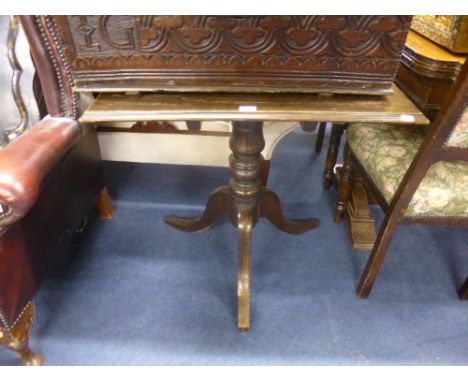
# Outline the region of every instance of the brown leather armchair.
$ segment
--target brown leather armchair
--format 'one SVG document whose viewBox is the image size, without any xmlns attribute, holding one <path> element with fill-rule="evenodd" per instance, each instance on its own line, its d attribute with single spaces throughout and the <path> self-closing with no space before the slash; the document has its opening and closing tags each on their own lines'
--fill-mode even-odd
<svg viewBox="0 0 468 382">
<path fill-rule="evenodd" d="M 40 82 L 39 88 L 44 89 L 45 109 L 50 115 L 46 116 L 38 123 L 0 150 L 0 345 L 17 352 L 24 365 L 37 365 L 42 363 L 42 357 L 32 352 L 28 344 L 29 330 L 34 314 L 31 302 L 51 267 L 66 254 L 66 247 L 70 237 L 82 223 L 84 218 L 97 200 L 101 216 L 109 218 L 112 212 L 102 178 L 99 147 L 95 130 L 78 124 L 73 115 L 67 109 L 68 104 L 63 92 L 67 85 L 66 80 L 60 77 L 60 73 L 54 73 L 53 58 L 42 45 L 31 46 Z M 31 45 L 39 33 L 30 17 L 23 17 L 23 26 Z"/>
<path fill-rule="evenodd" d="M 80 225 L 84 217 L 94 203 L 103 185 L 99 163 L 100 159 L 95 131 L 88 131 L 82 134 L 79 125 L 71 119 L 47 117 L 0 152 L 0 202 L 1 206 L 0 221 L 0 344 L 18 352 L 24 364 L 40 364 L 42 359 L 30 351 L 28 345 L 28 333 L 33 314 L 31 301 L 49 270 L 65 253 L 67 243 L 71 235 Z"/>
</svg>

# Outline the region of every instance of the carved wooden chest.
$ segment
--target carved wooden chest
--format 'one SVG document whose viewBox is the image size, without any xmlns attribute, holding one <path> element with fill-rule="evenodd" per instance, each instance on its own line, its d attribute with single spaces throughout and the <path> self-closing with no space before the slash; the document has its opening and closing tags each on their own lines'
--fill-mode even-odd
<svg viewBox="0 0 468 382">
<path fill-rule="evenodd" d="M 76 91 L 252 91 L 280 91 L 378 94 L 390 93 L 411 18 L 406 16 L 153 16 L 55 16 L 36 19 L 50 38 L 58 39 Z"/>
</svg>

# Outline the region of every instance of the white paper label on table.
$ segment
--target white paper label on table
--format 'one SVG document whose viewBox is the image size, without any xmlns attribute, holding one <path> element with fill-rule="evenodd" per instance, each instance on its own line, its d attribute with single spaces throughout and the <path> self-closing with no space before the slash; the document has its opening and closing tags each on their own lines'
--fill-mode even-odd
<svg viewBox="0 0 468 382">
<path fill-rule="evenodd" d="M 257 107 L 254 105 L 240 105 L 239 107 L 239 111 L 244 112 L 255 112 L 257 111 Z"/>
<path fill-rule="evenodd" d="M 405 114 L 401 114 L 403 115 L 400 115 L 400 121 L 405 122 L 414 122 L 415 120 L 414 116 Z"/>
</svg>

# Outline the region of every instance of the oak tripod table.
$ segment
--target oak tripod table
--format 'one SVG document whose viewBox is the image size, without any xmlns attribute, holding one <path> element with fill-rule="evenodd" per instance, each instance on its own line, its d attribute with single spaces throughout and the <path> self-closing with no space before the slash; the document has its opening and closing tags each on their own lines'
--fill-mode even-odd
<svg viewBox="0 0 468 382">
<path fill-rule="evenodd" d="M 279 198 L 272 190 L 262 185 L 260 178 L 263 158 L 261 153 L 264 146 L 263 125 L 264 121 L 333 122 L 341 123 L 356 122 L 385 122 L 403 124 L 427 124 L 428 120 L 424 116 L 398 88 L 394 86 L 393 94 L 384 96 L 299 94 L 287 93 L 266 94 L 254 93 L 140 93 L 134 94 L 112 93 L 101 93 L 81 116 L 80 122 L 96 124 L 101 122 L 144 121 L 232 121 L 230 168 L 231 178 L 228 185 L 216 189 L 209 198 L 203 214 L 198 218 L 166 217 L 165 222 L 182 231 L 197 232 L 209 229 L 220 218 L 227 215 L 238 231 L 238 330 L 248 330 L 250 325 L 250 275 L 251 249 L 253 228 L 260 218 L 266 218 L 280 231 L 290 234 L 300 234 L 317 227 L 320 222 L 314 218 L 303 220 L 288 220 L 284 217 Z"/>
</svg>

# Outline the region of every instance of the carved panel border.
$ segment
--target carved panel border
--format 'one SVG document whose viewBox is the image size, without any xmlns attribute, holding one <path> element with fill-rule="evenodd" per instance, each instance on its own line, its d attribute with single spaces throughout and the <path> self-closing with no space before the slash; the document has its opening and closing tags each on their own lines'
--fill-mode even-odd
<svg viewBox="0 0 468 382">
<path fill-rule="evenodd" d="M 343 92 L 389 93 L 399 61 L 411 17 L 404 16 L 148 16 L 53 16 L 57 34 L 77 90 L 124 90 L 136 87 L 142 90 L 181 90 L 195 88 L 201 90 L 242 89 L 280 91 L 285 89 L 301 91 L 314 91 L 318 89 Z"/>
</svg>

